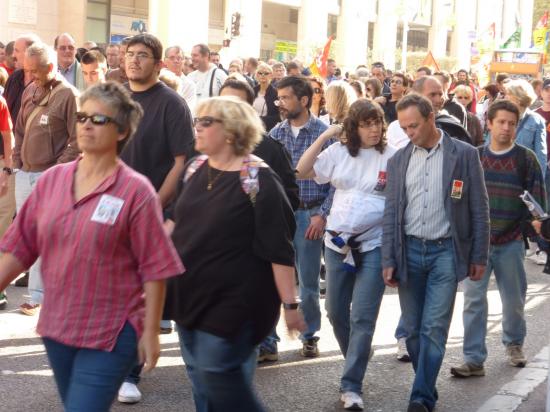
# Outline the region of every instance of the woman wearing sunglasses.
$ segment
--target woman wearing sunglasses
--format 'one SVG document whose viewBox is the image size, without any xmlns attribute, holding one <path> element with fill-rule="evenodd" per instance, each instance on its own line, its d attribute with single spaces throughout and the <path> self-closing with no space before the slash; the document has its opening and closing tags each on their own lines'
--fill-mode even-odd
<svg viewBox="0 0 550 412">
<path fill-rule="evenodd" d="M 263 122 L 266 130 L 268 133 L 280 120 L 279 110 L 275 104 L 277 98 L 277 91 L 271 84 L 273 73 L 272 67 L 264 63 L 259 63 L 255 76 L 258 83 L 254 88 L 255 96 L 253 106 Z"/>
<path fill-rule="evenodd" d="M 313 178 L 318 184 L 330 183 L 336 190 L 328 219 L 325 241 L 326 287 L 326 310 L 341 351 L 345 358 L 344 369 L 340 384 L 341 400 L 346 410 L 363 410 L 362 390 L 364 377 L 369 359 L 372 354 L 371 345 L 377 318 L 385 287 L 383 282 L 381 261 L 382 221 L 385 199 L 386 173 L 387 161 L 397 150 L 386 144 L 384 114 L 379 105 L 366 99 L 359 99 L 352 104 L 342 125 L 332 125 L 304 153 L 297 165 L 297 179 Z M 323 146 L 329 139 L 340 136 L 341 140 L 322 151 Z"/>
<path fill-rule="evenodd" d="M 258 158 L 250 154 L 264 132 L 261 122 L 251 105 L 235 97 L 214 97 L 199 104 L 195 121 L 196 138 L 195 149 L 203 154 L 188 163 L 172 213 L 175 222 L 172 237 L 181 258 L 185 259 L 187 273 L 169 282 L 165 315 L 177 322 L 182 355 L 192 386 L 196 410 L 200 412 L 252 412 L 264 410 L 252 391 L 252 380 L 257 360 L 256 347 L 274 327 L 282 300 L 286 324 L 290 330 L 303 330 L 305 325 L 298 309 L 294 279 L 294 250 L 292 244 L 295 228 L 293 211 L 274 172 Z"/>
<path fill-rule="evenodd" d="M 308 78 L 313 89 L 312 104 L 310 110 L 311 113 L 317 117 L 326 124 L 329 125 L 330 123 L 330 117 L 326 109 L 325 90 L 325 82 L 318 76 L 312 76 Z"/>
<path fill-rule="evenodd" d="M 55 166 L 44 173 L 0 243 L 0 290 L 41 256 L 45 295 L 37 329 L 43 340 L 65 410 L 98 412 L 108 411 L 124 379 L 139 357 L 148 371 L 155 366 L 160 352 L 158 335 L 165 290 L 165 278 L 182 273 L 184 269 L 171 241 L 164 232 L 159 199 L 149 181 L 118 160 L 120 149 L 136 129 L 142 114 L 140 106 L 132 100 L 125 88 L 112 81 L 88 88 L 80 97 L 81 111 L 77 113 L 77 143 L 83 154 L 76 161 Z"/>
</svg>

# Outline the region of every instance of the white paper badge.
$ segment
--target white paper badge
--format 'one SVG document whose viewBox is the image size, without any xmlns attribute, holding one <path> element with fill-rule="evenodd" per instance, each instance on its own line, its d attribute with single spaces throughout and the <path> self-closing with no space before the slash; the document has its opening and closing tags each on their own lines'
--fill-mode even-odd
<svg viewBox="0 0 550 412">
<path fill-rule="evenodd" d="M 91 219 L 92 221 L 104 224 L 113 225 L 117 218 L 124 203 L 122 199 L 109 195 L 103 194 L 95 210 Z"/>
<path fill-rule="evenodd" d="M 48 125 L 48 115 L 42 114 L 44 115 L 41 115 L 39 123 L 41 125 Z"/>
</svg>

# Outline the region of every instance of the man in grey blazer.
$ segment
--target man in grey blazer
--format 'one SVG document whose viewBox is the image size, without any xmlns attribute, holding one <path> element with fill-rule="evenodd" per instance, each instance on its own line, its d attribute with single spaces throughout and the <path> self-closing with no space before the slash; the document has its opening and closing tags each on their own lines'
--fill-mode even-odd
<svg viewBox="0 0 550 412">
<path fill-rule="evenodd" d="M 414 93 L 404 97 L 397 106 L 399 124 L 412 141 L 388 160 L 386 198 L 383 228 L 382 261 L 384 282 L 391 287 L 398 287 L 404 326 L 408 334 L 407 347 L 416 374 L 412 389 L 408 412 L 433 410 L 438 397 L 435 385 L 444 355 L 458 282 L 467 277 L 476 281 L 482 277 L 487 260 L 489 243 L 489 205 L 482 169 L 477 151 L 474 147 L 450 137 L 436 127 L 433 107 L 427 98 Z"/>
</svg>

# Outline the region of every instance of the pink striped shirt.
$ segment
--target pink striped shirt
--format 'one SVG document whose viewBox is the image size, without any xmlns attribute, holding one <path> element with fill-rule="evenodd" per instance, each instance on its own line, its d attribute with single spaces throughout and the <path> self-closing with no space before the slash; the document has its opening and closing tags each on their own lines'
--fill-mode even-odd
<svg viewBox="0 0 550 412">
<path fill-rule="evenodd" d="M 140 337 L 143 331 L 144 305 L 144 282 L 164 279 L 184 272 L 184 268 L 171 241 L 163 231 L 160 201 L 149 181 L 120 161 L 115 173 L 102 182 L 94 192 L 76 202 L 73 195 L 73 183 L 79 159 L 72 162 L 52 167 L 41 176 L 35 188 L 0 243 L 0 251 L 13 254 L 25 267 L 30 267 L 39 255 L 42 259 L 41 271 L 44 285 L 44 300 L 37 328 L 40 335 L 70 346 L 112 351 L 118 335 L 126 321 L 130 322 Z"/>
</svg>

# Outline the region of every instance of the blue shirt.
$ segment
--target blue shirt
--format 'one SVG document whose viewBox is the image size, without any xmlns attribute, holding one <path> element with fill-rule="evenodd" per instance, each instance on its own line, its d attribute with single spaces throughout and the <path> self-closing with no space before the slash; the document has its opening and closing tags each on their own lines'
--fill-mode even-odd
<svg viewBox="0 0 550 412">
<path fill-rule="evenodd" d="M 291 155 L 293 167 L 296 168 L 299 160 L 303 154 L 320 135 L 327 129 L 327 125 L 310 113 L 309 120 L 300 130 L 297 137 L 294 137 L 289 121 L 286 119 L 273 128 L 269 133 L 270 137 L 282 143 Z M 324 201 L 321 210 L 321 214 L 326 216 L 330 207 L 331 197 L 329 199 L 330 184 L 318 184 L 312 179 L 297 180 L 299 188 L 300 201 L 307 202 Z M 323 147 L 324 149 L 334 142 L 331 138 Z"/>
<path fill-rule="evenodd" d="M 533 151 L 535 154 L 541 166 L 543 176 L 546 176 L 547 162 L 546 127 L 545 120 L 538 114 L 526 108 L 524 115 L 520 120 L 516 132 L 516 137 L 515 142 Z"/>
<path fill-rule="evenodd" d="M 66 69 L 62 69 L 60 66 L 58 69 L 59 73 L 66 79 L 68 83 L 76 87 L 76 59 L 70 67 Z"/>
</svg>

